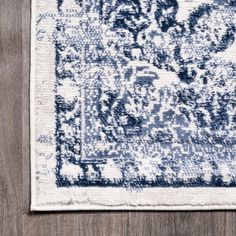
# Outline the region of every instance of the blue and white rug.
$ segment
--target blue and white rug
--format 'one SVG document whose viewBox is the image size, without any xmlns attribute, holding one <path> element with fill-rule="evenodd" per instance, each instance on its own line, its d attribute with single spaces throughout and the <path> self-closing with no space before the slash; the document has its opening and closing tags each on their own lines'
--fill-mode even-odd
<svg viewBox="0 0 236 236">
<path fill-rule="evenodd" d="M 218 209 L 236 209 L 236 19 L 236 0 L 36 0 L 32 1 L 31 97 L 31 114 L 32 210 L 150 209 L 155 210 Z"/>
</svg>

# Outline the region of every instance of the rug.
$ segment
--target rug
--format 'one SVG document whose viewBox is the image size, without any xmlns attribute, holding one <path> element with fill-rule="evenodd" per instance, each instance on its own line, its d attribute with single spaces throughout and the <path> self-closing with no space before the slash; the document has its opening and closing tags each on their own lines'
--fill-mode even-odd
<svg viewBox="0 0 236 236">
<path fill-rule="evenodd" d="M 60 210 L 177 210 L 236 209 L 236 11 L 236 0 L 50 0 L 32 0 L 31 85 L 31 185 L 32 198 L 31 210 L 37 211 Z"/>
</svg>

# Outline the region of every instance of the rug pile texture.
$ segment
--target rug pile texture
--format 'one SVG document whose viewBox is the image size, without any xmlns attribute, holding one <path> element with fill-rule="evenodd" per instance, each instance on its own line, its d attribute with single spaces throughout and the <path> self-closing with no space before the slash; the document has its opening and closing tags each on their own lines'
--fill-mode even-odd
<svg viewBox="0 0 236 236">
<path fill-rule="evenodd" d="M 128 209 L 149 210 L 236 209 L 236 19 L 236 0 L 49 0 L 32 0 L 31 82 L 31 174 L 32 210 L 123 210 Z"/>
</svg>

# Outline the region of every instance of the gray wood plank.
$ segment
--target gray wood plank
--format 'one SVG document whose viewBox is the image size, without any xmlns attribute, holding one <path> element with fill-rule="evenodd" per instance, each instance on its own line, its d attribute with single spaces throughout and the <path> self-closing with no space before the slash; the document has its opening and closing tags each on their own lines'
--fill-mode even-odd
<svg viewBox="0 0 236 236">
<path fill-rule="evenodd" d="M 230 212 L 225 212 L 225 235 L 227 236 L 231 236 L 236 235 L 236 212 L 234 211 L 228 211 Z M 222 222 L 221 225 L 223 224 Z"/>
<path fill-rule="evenodd" d="M 21 103 L 22 77 L 22 64 L 21 57 L 22 53 L 21 38 L 22 33 L 21 24 L 21 1 L 7 0 L 9 1 L 0 0 L 0 132 L 0 213 L 0 235 L 7 236 L 22 235 L 22 219 L 21 215 L 22 201 L 22 155 L 21 151 L 22 143 L 21 121 L 22 117 L 21 114 L 22 110 Z"/>
<path fill-rule="evenodd" d="M 68 236 L 66 235 L 75 236 L 124 236 L 128 236 L 128 226 L 127 228 L 128 220 L 128 213 L 107 213 L 102 212 L 98 213 L 78 213 L 60 214 L 56 213 L 52 214 L 40 214 L 24 215 L 24 235 L 31 236 L 56 236 Z"/>
<path fill-rule="evenodd" d="M 141 213 L 135 212 L 129 214 L 129 235 L 146 236 L 190 236 L 188 235 L 195 236 L 236 236 L 236 213 L 233 211 L 210 211 L 208 212 L 145 212 Z"/>
<path fill-rule="evenodd" d="M 30 89 L 29 91 L 30 83 L 30 25 L 31 13 L 30 15 L 31 9 L 31 4 L 29 0 L 22 0 L 22 46 L 23 50 L 22 53 L 22 71 L 23 75 L 22 102 L 22 147 L 23 169 L 23 212 L 27 214 L 30 210 L 30 123 L 29 119 L 30 119 L 29 115 L 30 111 L 29 106 L 30 108 Z"/>
<path fill-rule="evenodd" d="M 107 213 L 69 213 L 63 214 L 59 213 L 49 214 L 40 214 L 24 215 L 24 235 L 30 236 L 33 235 L 37 236 L 46 235 L 57 235 L 62 236 L 66 235 L 105 236 L 109 235 L 114 236 L 124 235 L 131 236 L 196 236 L 232 236 L 236 235 L 235 224 L 235 212 L 226 212 L 223 211 L 219 212 L 133 212 L 129 213 L 129 220 L 126 212 Z"/>
</svg>

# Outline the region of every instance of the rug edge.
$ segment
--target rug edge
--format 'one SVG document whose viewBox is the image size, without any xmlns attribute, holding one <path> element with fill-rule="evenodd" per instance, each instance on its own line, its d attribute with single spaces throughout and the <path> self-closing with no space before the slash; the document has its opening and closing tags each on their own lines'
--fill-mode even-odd
<svg viewBox="0 0 236 236">
<path fill-rule="evenodd" d="M 183 211 L 187 210 L 191 211 L 202 210 L 232 210 L 236 209 L 236 204 L 225 204 L 217 205 L 213 204 L 199 205 L 189 205 L 187 204 L 179 206 L 177 205 L 164 205 L 142 206 L 123 206 L 119 207 L 115 206 L 112 207 L 99 205 L 97 206 L 94 205 L 90 206 L 83 205 L 65 206 L 54 205 L 42 206 L 37 205 L 36 200 L 36 192 L 35 169 L 35 149 L 34 145 L 35 139 L 35 135 L 34 130 L 35 126 L 34 121 L 35 117 L 34 108 L 34 86 L 35 68 L 34 64 L 35 58 L 35 37 L 33 36 L 35 32 L 35 18 L 36 0 L 31 0 L 31 51 L 30 56 L 31 54 L 30 65 L 30 149 L 31 183 L 31 205 L 30 210 L 33 211 L 85 211 L 83 210 L 90 211 L 99 210 L 103 211 L 108 210 L 113 210 L 125 211 L 130 210 L 141 211 L 145 210 L 152 211 L 171 211 L 169 210 L 178 211 Z M 234 191 L 231 192 L 234 194 Z"/>
</svg>

